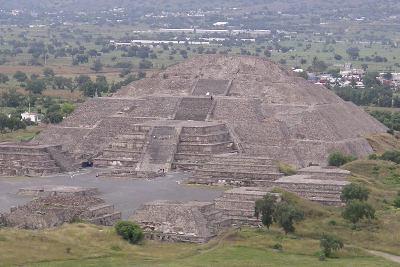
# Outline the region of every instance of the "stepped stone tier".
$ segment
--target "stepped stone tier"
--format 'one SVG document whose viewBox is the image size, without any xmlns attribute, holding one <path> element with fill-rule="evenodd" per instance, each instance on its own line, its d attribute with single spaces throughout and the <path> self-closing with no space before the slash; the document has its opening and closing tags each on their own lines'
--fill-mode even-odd
<svg viewBox="0 0 400 267">
<path fill-rule="evenodd" d="M 19 195 L 30 196 L 60 196 L 64 195 L 85 196 L 91 196 L 99 194 L 98 189 L 96 188 L 89 188 L 70 186 L 61 186 L 45 185 L 43 186 L 34 186 L 22 188 L 19 189 L 18 192 Z"/>
<path fill-rule="evenodd" d="M 313 164 L 326 165 L 328 155 L 335 149 L 361 157 L 373 152 L 364 136 L 386 132 L 387 128 L 352 103 L 345 102 L 328 89 L 308 82 L 274 63 L 262 58 L 242 56 L 206 55 L 191 59 L 124 87 L 112 97 L 95 98 L 85 102 L 70 116 L 59 125 L 48 127 L 34 142 L 49 145 L 61 145 L 79 161 L 93 159 L 96 166 L 155 172 L 172 168 L 192 170 L 197 170 L 196 176 L 218 183 L 219 180 L 228 180 L 234 183 L 238 182 L 262 185 L 267 181 L 279 178 L 271 162 L 281 161 L 303 167 Z M 243 158 L 243 167 L 237 162 L 231 163 L 216 159 L 234 153 Z M 233 175 L 224 174 L 225 169 L 238 169 Z M 258 162 L 255 158 L 264 158 L 265 162 Z"/>
<path fill-rule="evenodd" d="M 193 201 L 184 203 L 171 201 L 155 201 L 142 205 L 129 220 L 139 223 L 146 234 L 146 238 L 151 239 L 155 239 L 174 242 L 174 241 L 202 243 L 206 242 L 217 234 L 218 224 L 222 218 L 222 213 L 214 208 L 214 204 L 210 202 L 201 202 Z"/>
<path fill-rule="evenodd" d="M 78 194 L 76 190 L 70 189 L 61 189 L 62 193 L 46 195 L 33 200 L 24 205 L 11 208 L 10 212 L 5 214 L 0 214 L 0 225 L 28 229 L 40 229 L 59 226 L 65 223 L 69 223 L 80 220 L 95 224 L 108 226 L 112 225 L 117 221 L 121 219 L 121 213 L 114 210 L 114 206 L 105 203 L 103 199 L 82 192 Z M 59 192 L 60 188 L 55 191 Z"/>
<path fill-rule="evenodd" d="M 17 144 L 13 143 L 0 143 L 0 176 L 38 176 L 49 175 L 65 171 L 69 171 L 74 169 L 73 162 L 68 154 L 68 153 L 62 151 L 61 145 L 37 145 L 26 143 L 21 143 Z"/>
</svg>

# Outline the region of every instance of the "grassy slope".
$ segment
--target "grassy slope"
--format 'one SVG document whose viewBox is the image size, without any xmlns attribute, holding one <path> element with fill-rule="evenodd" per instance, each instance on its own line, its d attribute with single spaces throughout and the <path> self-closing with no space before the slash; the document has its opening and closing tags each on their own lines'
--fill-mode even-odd
<svg viewBox="0 0 400 267">
<path fill-rule="evenodd" d="M 62 227 L 58 229 L 41 231 L 5 230 L 0 230 L 0 266 L 6 266 L 11 264 L 37 266 L 192 266 L 378 266 L 397 266 L 382 259 L 368 255 L 358 249 L 349 247 L 339 253 L 340 258 L 329 260 L 325 262 L 319 262 L 314 253 L 319 250 L 319 244 L 317 240 L 284 235 L 275 228 L 270 231 L 247 229 L 240 231 L 231 231 L 223 236 L 204 245 L 184 244 L 172 244 L 153 242 L 148 241 L 139 246 L 130 245 L 118 237 L 112 229 L 82 224 L 75 224 Z M 279 241 L 283 246 L 283 252 L 277 252 L 270 248 Z M 66 252 L 70 247 L 70 253 Z"/>
</svg>

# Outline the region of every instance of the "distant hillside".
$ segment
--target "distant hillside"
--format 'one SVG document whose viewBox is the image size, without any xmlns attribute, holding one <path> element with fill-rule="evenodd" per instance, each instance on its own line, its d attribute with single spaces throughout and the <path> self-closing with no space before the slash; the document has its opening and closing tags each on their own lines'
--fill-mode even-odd
<svg viewBox="0 0 400 267">
<path fill-rule="evenodd" d="M 304 13 L 317 12 L 314 14 L 334 12 L 340 10 L 350 10 L 357 14 L 373 13 L 374 12 L 393 13 L 398 12 L 400 8 L 400 4 L 398 0 L 347 0 L 343 1 L 309 0 L 205 0 L 201 1 L 195 0 L 115 0 L 111 1 L 107 0 L 0 0 L 0 9 L 4 8 L 23 9 L 39 11 L 55 11 L 59 10 L 70 11 L 93 10 L 100 10 L 109 9 L 115 7 L 124 7 L 130 9 L 161 10 L 159 9 L 174 10 L 204 8 L 227 7 L 237 7 L 242 8 L 247 11 L 252 9 L 259 11 L 260 6 L 271 11 L 294 12 L 298 14 Z"/>
</svg>

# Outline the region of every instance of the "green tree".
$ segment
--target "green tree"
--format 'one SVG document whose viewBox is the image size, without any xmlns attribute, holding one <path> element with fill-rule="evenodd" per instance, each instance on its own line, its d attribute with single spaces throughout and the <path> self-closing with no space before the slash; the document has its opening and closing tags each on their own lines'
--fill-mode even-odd
<svg viewBox="0 0 400 267">
<path fill-rule="evenodd" d="M 396 208 L 400 208 L 400 191 L 399 191 L 396 197 L 393 202 L 393 204 Z"/>
<path fill-rule="evenodd" d="M 75 106 L 71 103 L 66 102 L 61 105 L 61 111 L 64 115 L 68 115 L 72 113 L 75 109 Z"/>
<path fill-rule="evenodd" d="M 122 236 L 123 238 L 133 244 L 136 244 L 141 241 L 144 237 L 143 231 L 141 230 L 140 226 L 132 222 L 128 221 L 120 221 L 115 225 L 115 229 L 118 235 Z"/>
<path fill-rule="evenodd" d="M 349 47 L 346 51 L 347 54 L 349 55 L 350 59 L 354 60 L 358 59 L 360 50 L 358 47 Z"/>
<path fill-rule="evenodd" d="M 369 195 L 369 191 L 366 187 L 354 183 L 350 183 L 344 187 L 340 196 L 341 200 L 347 203 L 353 200 L 357 200 L 364 201 L 368 200 Z"/>
<path fill-rule="evenodd" d="M 7 83 L 9 81 L 9 77 L 6 75 L 2 73 L 0 73 L 0 83 Z"/>
<path fill-rule="evenodd" d="M 15 79 L 19 82 L 23 82 L 27 81 L 28 77 L 27 76 L 24 72 L 18 71 L 13 75 L 14 79 Z"/>
<path fill-rule="evenodd" d="M 96 59 L 91 69 L 95 71 L 95 72 L 99 72 L 103 69 L 103 65 L 100 59 Z"/>
<path fill-rule="evenodd" d="M 340 151 L 336 151 L 332 153 L 331 153 L 328 158 L 328 164 L 331 166 L 336 166 L 338 167 L 343 165 L 349 162 L 356 160 L 356 157 L 355 157 L 351 155 L 346 155 L 340 152 Z"/>
<path fill-rule="evenodd" d="M 26 90 L 27 90 L 34 94 L 41 94 L 42 92 L 46 87 L 46 83 L 43 80 L 39 79 L 35 79 L 37 80 L 32 80 L 28 81 L 26 88 Z"/>
<path fill-rule="evenodd" d="M 322 252 L 326 257 L 330 257 L 331 256 L 333 251 L 336 251 L 342 249 L 344 245 L 342 241 L 338 238 L 334 236 L 325 234 L 324 233 L 320 239 L 320 246 L 322 250 Z"/>
<path fill-rule="evenodd" d="M 294 232 L 295 230 L 294 223 L 300 221 L 304 219 L 304 213 L 296 208 L 295 206 L 287 202 L 281 202 L 276 205 L 276 209 L 274 213 L 274 221 L 280 225 L 283 229 L 285 233 L 285 234 Z"/>
<path fill-rule="evenodd" d="M 383 160 L 395 162 L 395 163 L 400 164 L 400 151 L 396 150 L 392 150 L 390 151 L 385 151 L 380 158 Z"/>
<path fill-rule="evenodd" d="M 0 113 L 0 132 L 3 133 L 4 133 L 8 125 L 8 119 L 9 119 L 7 115 L 3 113 Z"/>
<path fill-rule="evenodd" d="M 55 76 L 55 74 L 53 70 L 54 69 L 48 68 L 44 68 L 43 71 L 43 75 L 47 78 L 51 78 Z"/>
<path fill-rule="evenodd" d="M 273 215 L 275 211 L 276 207 L 276 202 L 277 200 L 275 195 L 270 194 L 266 194 L 263 198 L 256 201 L 255 206 L 255 215 L 258 219 L 261 213 L 261 220 L 264 226 L 265 225 L 269 229 L 273 222 Z"/>
<path fill-rule="evenodd" d="M 354 225 L 362 219 L 365 218 L 370 220 L 371 219 L 375 218 L 375 211 L 372 206 L 367 203 L 363 202 L 359 200 L 353 200 L 349 202 L 348 202 L 345 208 L 345 209 L 342 213 L 343 218 L 353 223 Z"/>
</svg>

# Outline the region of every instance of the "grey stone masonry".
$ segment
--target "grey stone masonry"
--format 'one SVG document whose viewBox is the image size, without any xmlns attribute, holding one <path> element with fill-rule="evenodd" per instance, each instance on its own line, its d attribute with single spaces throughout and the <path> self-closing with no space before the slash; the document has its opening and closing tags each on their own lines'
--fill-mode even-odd
<svg viewBox="0 0 400 267">
<path fill-rule="evenodd" d="M 0 176 L 36 176 L 49 175 L 61 172 L 65 168 L 69 170 L 73 170 L 72 160 L 68 158 L 68 155 L 62 152 L 61 146 L 52 146 L 29 144 L 20 143 L 16 144 L 12 143 L 0 143 Z"/>
<path fill-rule="evenodd" d="M 91 195 L 70 193 L 68 194 L 64 192 L 63 194 L 54 194 L 37 198 L 24 205 L 12 208 L 10 212 L 0 216 L 0 224 L 9 227 L 14 227 L 28 229 L 40 229 L 59 226 L 63 224 L 81 220 L 96 224 L 111 226 L 117 221 L 121 219 L 121 213 L 114 210 L 114 207 L 105 203 L 102 199 Z"/>
<path fill-rule="evenodd" d="M 213 156 L 223 154 L 236 153 L 237 151 L 228 129 L 224 124 L 215 124 L 217 125 L 204 126 L 183 127 L 180 134 L 177 149 L 173 166 L 174 168 L 186 170 L 193 170 L 203 163 L 211 160 Z"/>
<path fill-rule="evenodd" d="M 251 186 L 264 186 L 268 185 L 273 181 L 283 176 L 279 171 L 273 160 L 267 158 L 243 156 L 239 154 L 234 154 L 230 155 L 225 155 L 215 156 L 208 162 L 203 163 L 194 171 L 193 176 L 189 179 L 189 183 L 220 185 Z"/>
<path fill-rule="evenodd" d="M 143 205 L 138 209 L 130 219 L 140 225 L 146 233 L 146 237 L 150 239 L 158 239 L 162 241 L 172 241 L 189 242 L 202 243 L 206 242 L 217 234 L 217 230 L 213 224 L 222 218 L 220 212 L 214 208 L 214 204 L 210 202 L 198 202 L 194 201 L 185 203 L 169 201 L 154 201 Z"/>
<path fill-rule="evenodd" d="M 133 131 L 125 134 L 116 136 L 110 143 L 107 148 L 103 150 L 99 156 L 94 159 L 94 166 L 99 167 L 128 167 L 133 168 L 137 167 L 139 162 L 141 162 L 144 152 L 148 143 L 149 137 L 149 133 L 152 127 L 137 125 Z"/>
<path fill-rule="evenodd" d="M 350 183 L 343 180 L 331 180 L 326 178 L 322 178 L 318 179 L 310 175 L 300 174 L 302 175 L 297 175 L 287 176 L 282 178 L 272 183 L 276 186 L 286 190 L 294 193 L 302 197 L 312 201 L 318 202 L 322 204 L 327 205 L 339 206 L 343 204 L 340 199 L 340 195 L 344 186 Z"/>
</svg>

